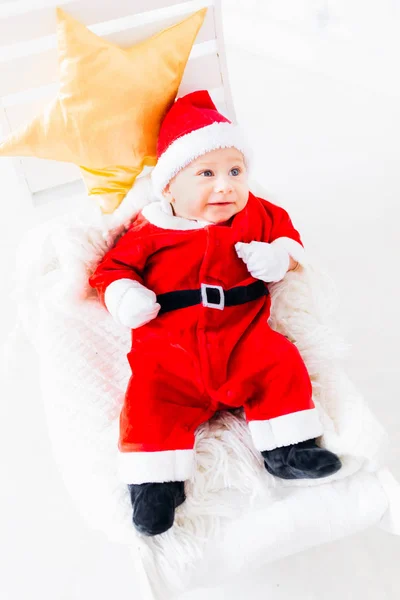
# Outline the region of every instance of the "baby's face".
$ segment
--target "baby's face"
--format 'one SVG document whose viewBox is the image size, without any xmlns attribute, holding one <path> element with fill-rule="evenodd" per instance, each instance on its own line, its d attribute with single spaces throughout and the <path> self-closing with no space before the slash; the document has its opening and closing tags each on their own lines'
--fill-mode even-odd
<svg viewBox="0 0 400 600">
<path fill-rule="evenodd" d="M 234 147 L 213 150 L 197 158 L 175 176 L 164 189 L 163 194 L 172 205 L 175 215 L 194 220 L 204 220 L 214 223 L 226 221 L 246 206 L 249 194 L 247 172 L 242 153 Z"/>
</svg>

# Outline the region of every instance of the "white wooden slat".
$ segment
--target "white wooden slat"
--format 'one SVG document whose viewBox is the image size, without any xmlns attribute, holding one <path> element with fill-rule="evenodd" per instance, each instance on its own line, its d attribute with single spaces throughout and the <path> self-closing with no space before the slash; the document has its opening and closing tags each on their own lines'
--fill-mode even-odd
<svg viewBox="0 0 400 600">
<path fill-rule="evenodd" d="M 31 195 L 31 201 L 34 209 L 39 213 L 43 206 L 47 213 L 49 209 L 45 205 L 51 202 L 53 206 L 64 207 L 70 206 L 74 204 L 76 205 L 76 200 L 79 200 L 79 206 L 83 200 L 87 198 L 87 194 L 83 180 L 81 179 L 72 182 L 68 182 L 52 187 L 43 190 Z M 94 197 L 91 201 L 95 202 Z"/>
<path fill-rule="evenodd" d="M 183 4 L 192 0 L 134 0 L 124 0 L 101 2 L 97 0 L 83 0 L 73 1 L 69 0 L 47 1 L 33 3 L 29 0 L 11 2 L 7 5 L 0 5 L 0 46 L 5 46 L 27 41 L 54 34 L 56 26 L 56 7 L 58 6 L 86 25 L 90 25 L 107 22 L 111 19 L 116 19 L 130 15 L 134 12 L 137 14 L 171 7 L 174 5 Z"/>
<path fill-rule="evenodd" d="M 228 68 L 226 59 L 224 35 L 222 19 L 221 0 L 216 0 L 215 10 L 213 11 L 214 17 L 217 52 L 219 59 L 220 70 L 222 81 L 222 85 L 224 92 L 224 101 L 226 104 L 227 112 L 223 113 L 235 124 L 237 123 L 237 119 L 233 102 L 229 78 Z"/>
<path fill-rule="evenodd" d="M 37 88 L 33 88 L 12 94 L 7 95 L 2 97 L 2 103 L 5 108 L 18 105 L 25 105 L 27 106 L 39 100 L 46 102 L 57 95 L 59 87 L 59 81 L 51 84 Z"/>
<path fill-rule="evenodd" d="M 58 61 L 57 48 L 55 47 L 39 53 L 7 60 L 0 60 L 0 96 L 5 96 L 29 89 L 43 86 L 58 81 Z M 188 13 L 184 13 L 180 16 L 164 17 L 160 20 L 143 25 L 137 25 L 105 35 L 104 38 L 113 43 L 122 47 L 129 47 L 178 22 L 194 12 L 192 8 Z M 196 38 L 196 44 L 215 39 L 214 7 L 210 5 L 203 24 Z"/>
<path fill-rule="evenodd" d="M 188 63 L 178 91 L 178 95 L 182 96 L 195 90 L 200 89 L 210 89 L 220 87 L 222 83 L 219 58 L 217 54 L 201 56 L 188 61 Z"/>
<path fill-rule="evenodd" d="M 14 168 L 19 188 L 19 202 L 21 210 L 27 211 L 33 209 L 31 191 L 28 182 L 22 163 L 21 157 L 11 157 L 10 160 Z M 5 136 L 9 134 L 11 130 L 7 115 L 1 103 L 1 98 L 0 100 L 0 135 Z"/>
<path fill-rule="evenodd" d="M 226 99 L 226 94 L 223 86 L 219 86 L 221 87 L 210 89 L 208 90 L 213 101 L 219 111 L 226 117 L 231 118 L 227 104 Z M 181 94 L 179 91 L 179 97 Z"/>
<path fill-rule="evenodd" d="M 33 157 L 21 158 L 22 167 L 30 189 L 33 194 L 42 190 L 66 183 L 75 181 L 81 178 L 79 167 L 73 164 L 56 161 L 40 159 Z"/>
</svg>

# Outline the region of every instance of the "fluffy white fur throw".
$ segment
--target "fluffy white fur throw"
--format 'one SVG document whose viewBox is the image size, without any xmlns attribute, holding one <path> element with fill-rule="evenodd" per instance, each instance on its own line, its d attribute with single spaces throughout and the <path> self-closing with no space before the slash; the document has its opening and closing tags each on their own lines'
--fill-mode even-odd
<svg viewBox="0 0 400 600">
<path fill-rule="evenodd" d="M 224 523 L 235 520 L 256 504 L 273 504 L 273 488 L 323 485 L 330 481 L 345 478 L 362 469 L 372 472 L 384 464 L 385 432 L 347 377 L 342 364 L 347 348 L 335 334 L 330 321 L 334 307 L 334 288 L 326 276 L 311 267 L 288 273 L 283 281 L 270 286 L 272 297 L 271 326 L 290 338 L 297 345 L 311 376 L 315 403 L 326 432 L 320 440 L 321 445 L 340 455 L 344 466 L 338 473 L 322 480 L 282 480 L 269 475 L 264 468 L 261 455 L 254 449 L 242 411 L 221 413 L 198 429 L 196 443 L 196 472 L 192 481 L 186 483 L 187 500 L 177 511 L 174 527 L 161 536 L 145 538 L 136 533 L 131 522 L 131 508 L 127 488 L 118 481 L 116 465 L 119 414 L 130 373 L 126 355 L 129 349 L 130 332 L 114 322 L 87 283 L 87 278 L 105 252 L 123 232 L 135 214 L 150 200 L 148 176 L 137 179 L 135 187 L 113 215 L 102 216 L 95 208 L 83 210 L 81 214 L 58 217 L 30 231 L 20 248 L 17 272 L 18 280 L 15 296 L 23 329 L 39 355 L 43 398 L 54 452 L 66 485 L 77 507 L 92 527 L 103 531 L 112 539 L 138 549 L 145 571 L 157 589 L 183 589 L 187 569 L 201 558 L 206 542 L 219 534 Z"/>
</svg>

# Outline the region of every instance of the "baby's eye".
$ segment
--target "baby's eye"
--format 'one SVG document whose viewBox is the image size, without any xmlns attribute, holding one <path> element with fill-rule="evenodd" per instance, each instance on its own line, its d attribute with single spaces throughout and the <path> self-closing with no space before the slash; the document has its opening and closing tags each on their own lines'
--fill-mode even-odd
<svg viewBox="0 0 400 600">
<path fill-rule="evenodd" d="M 211 173 L 212 175 L 212 171 L 210 170 L 206 170 L 201 173 L 202 174 Z"/>
<path fill-rule="evenodd" d="M 240 173 L 240 169 L 238 168 L 233 168 L 232 167 L 231 172 L 233 171 L 237 171 L 237 175 L 241 174 Z"/>
</svg>

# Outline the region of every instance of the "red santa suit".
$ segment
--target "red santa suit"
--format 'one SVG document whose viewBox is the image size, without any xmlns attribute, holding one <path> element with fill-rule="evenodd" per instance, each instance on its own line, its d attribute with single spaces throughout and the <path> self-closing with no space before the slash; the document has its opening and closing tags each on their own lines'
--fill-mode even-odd
<svg viewBox="0 0 400 600">
<path fill-rule="evenodd" d="M 102 300 L 107 286 L 121 278 L 136 280 L 150 289 L 161 299 L 163 294 L 184 290 L 203 290 L 206 294 L 200 303 L 159 313 L 155 319 L 132 331 L 132 345 L 127 357 L 132 371 L 120 417 L 120 434 L 118 447 L 119 473 L 125 483 L 182 481 L 190 478 L 193 472 L 193 449 L 197 427 L 212 417 L 218 410 L 243 406 L 255 447 L 261 452 L 323 435 L 323 429 L 313 402 L 311 382 L 304 363 L 295 345 L 268 325 L 271 301 L 267 285 L 262 282 L 264 295 L 242 304 L 222 307 L 224 291 L 256 282 L 234 249 L 235 242 L 269 242 L 282 237 L 292 258 L 302 263 L 304 252 L 300 236 L 284 209 L 250 193 L 246 206 L 228 221 L 216 224 L 186 219 L 165 213 L 165 204 L 157 201 L 147 205 L 135 219 L 127 232 L 104 257 L 89 280 L 90 285 L 97 289 Z M 211 301 L 207 292 L 214 289 L 218 293 Z M 218 287 L 206 289 L 204 284 Z"/>
</svg>

